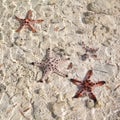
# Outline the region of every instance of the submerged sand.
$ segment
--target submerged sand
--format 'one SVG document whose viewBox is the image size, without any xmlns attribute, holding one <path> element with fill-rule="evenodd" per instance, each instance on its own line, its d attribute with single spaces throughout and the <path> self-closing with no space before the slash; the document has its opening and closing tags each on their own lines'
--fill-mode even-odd
<svg viewBox="0 0 120 120">
<path fill-rule="evenodd" d="M 120 120 L 120 31 L 120 0 L 0 0 L 0 15 L 1 13 L 0 22 L 0 49 L 1 53 L 0 58 L 0 120 Z M 60 65 L 60 70 L 68 74 L 69 78 L 63 78 L 53 73 L 49 78 L 47 83 L 36 83 L 41 78 L 42 74 L 41 70 L 38 68 L 30 65 L 29 63 L 35 61 L 40 62 L 46 54 L 46 49 L 49 47 L 57 54 L 63 57 L 68 57 L 71 59 L 64 64 Z M 90 79 L 94 82 L 101 80 L 107 81 L 105 86 L 97 87 L 94 91 L 99 103 L 98 107 L 93 107 L 93 101 L 86 97 L 76 99 L 72 99 L 78 89 L 75 85 L 70 82 L 70 78 L 75 78 L 79 80 L 82 80 L 89 69 L 93 69 L 93 75 Z M 14 19 L 14 15 L 15 15 L 23 19 L 30 8 L 33 12 L 33 19 L 44 19 L 43 23 L 34 25 L 38 33 L 32 33 L 31 31 L 23 29 L 19 34 L 14 31 L 19 27 L 19 22 Z M 96 52 L 97 58 L 90 56 L 84 61 L 80 58 L 85 52 L 81 45 L 82 41 L 88 46 L 92 48 L 98 48 L 100 49 Z M 66 68 L 72 61 L 72 68 L 68 69 Z"/>
</svg>

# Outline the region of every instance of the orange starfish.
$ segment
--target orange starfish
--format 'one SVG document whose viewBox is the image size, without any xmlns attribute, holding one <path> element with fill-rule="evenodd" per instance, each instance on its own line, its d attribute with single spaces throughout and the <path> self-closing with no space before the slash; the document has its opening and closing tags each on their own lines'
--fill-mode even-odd
<svg viewBox="0 0 120 120">
<path fill-rule="evenodd" d="M 95 87 L 101 86 L 105 84 L 105 81 L 100 81 L 95 83 L 91 82 L 90 78 L 93 73 L 92 70 L 89 70 L 86 75 L 83 81 L 79 81 L 75 79 L 71 79 L 71 83 L 72 82 L 76 85 L 77 85 L 79 89 L 75 96 L 73 98 L 83 97 L 84 95 L 88 95 L 90 99 L 92 99 L 94 101 L 94 105 L 98 104 L 98 102 L 95 96 L 92 92 Z"/>
<path fill-rule="evenodd" d="M 32 26 L 36 23 L 40 23 L 44 21 L 45 20 L 39 19 L 41 20 L 33 20 L 31 19 L 32 15 L 32 11 L 30 9 L 27 13 L 26 17 L 24 18 L 26 19 L 17 18 L 19 17 L 15 16 L 15 19 L 19 21 L 20 25 L 20 26 L 16 31 L 16 32 L 20 32 L 23 27 L 27 28 L 31 31 L 35 33 L 36 31 L 34 27 Z"/>
</svg>

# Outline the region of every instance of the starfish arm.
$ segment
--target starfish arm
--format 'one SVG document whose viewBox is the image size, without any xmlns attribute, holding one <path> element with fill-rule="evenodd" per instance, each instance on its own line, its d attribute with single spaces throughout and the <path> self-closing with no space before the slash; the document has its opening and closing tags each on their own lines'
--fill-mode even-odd
<svg viewBox="0 0 120 120">
<path fill-rule="evenodd" d="M 95 84 L 94 86 L 96 87 L 104 85 L 106 82 L 104 81 L 100 81 L 96 83 Z"/>
<path fill-rule="evenodd" d="M 91 91 L 88 95 L 89 97 L 89 98 L 93 100 L 95 105 L 99 103 L 98 102 L 95 96 Z"/>
<path fill-rule="evenodd" d="M 93 74 L 92 70 L 89 70 L 83 80 L 84 81 L 88 80 L 92 75 Z"/>
<path fill-rule="evenodd" d="M 43 71 L 42 76 L 42 78 L 37 82 L 42 82 L 46 80 L 47 80 L 48 76 L 52 73 L 52 71 L 47 70 Z"/>
<path fill-rule="evenodd" d="M 29 29 L 28 27 L 28 29 L 32 31 L 34 34 L 36 31 L 32 25 L 28 24 Z"/>
<path fill-rule="evenodd" d="M 65 61 L 70 60 L 70 58 L 63 58 L 59 60 L 61 61 L 59 62 L 67 62 Z"/>
<path fill-rule="evenodd" d="M 21 30 L 24 26 L 25 25 L 21 25 L 16 31 L 16 32 L 20 32 Z"/>
<path fill-rule="evenodd" d="M 29 64 L 39 67 L 42 67 L 42 63 L 37 62 L 33 62 Z"/>
<path fill-rule="evenodd" d="M 68 75 L 63 73 L 57 69 L 55 69 L 52 71 L 60 76 L 64 77 L 68 77 Z"/>
<path fill-rule="evenodd" d="M 71 82 L 78 86 L 79 86 L 83 83 L 82 82 L 75 79 L 70 79 Z"/>
<path fill-rule="evenodd" d="M 15 14 L 15 19 L 19 21 L 20 20 L 22 19 L 18 18 Z"/>
<path fill-rule="evenodd" d="M 40 23 L 44 21 L 45 20 L 40 19 L 38 20 L 31 20 L 32 23 Z"/>
<path fill-rule="evenodd" d="M 24 20 L 20 18 L 16 16 L 15 16 L 15 19 L 19 21 L 21 24 L 23 21 Z"/>
<path fill-rule="evenodd" d="M 75 98 L 83 97 L 83 94 L 84 90 L 79 90 L 75 95 L 75 96 L 72 97 Z"/>
<path fill-rule="evenodd" d="M 30 9 L 27 13 L 26 17 L 24 18 L 27 19 L 31 19 L 32 15 L 32 11 Z"/>
</svg>

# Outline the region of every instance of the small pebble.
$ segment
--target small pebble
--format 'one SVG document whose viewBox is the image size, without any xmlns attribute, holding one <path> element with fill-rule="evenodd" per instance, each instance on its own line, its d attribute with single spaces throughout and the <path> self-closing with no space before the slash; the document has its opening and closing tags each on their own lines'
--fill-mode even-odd
<svg viewBox="0 0 120 120">
<path fill-rule="evenodd" d="M 0 93 L 1 93 L 5 92 L 6 88 L 6 86 L 2 84 L 0 84 Z"/>
</svg>

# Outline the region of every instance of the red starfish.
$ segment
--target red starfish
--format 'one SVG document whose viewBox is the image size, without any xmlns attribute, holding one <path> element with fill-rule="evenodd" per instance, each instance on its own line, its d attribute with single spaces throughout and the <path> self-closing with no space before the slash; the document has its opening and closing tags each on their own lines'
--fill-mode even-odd
<svg viewBox="0 0 120 120">
<path fill-rule="evenodd" d="M 76 85 L 77 85 L 79 89 L 76 94 L 73 98 L 83 97 L 84 95 L 88 95 L 90 99 L 92 99 L 94 101 L 94 105 L 98 104 L 98 102 L 95 96 L 92 92 L 95 87 L 101 86 L 106 83 L 104 82 L 106 81 L 100 81 L 95 83 L 91 82 L 90 78 L 93 73 L 92 70 L 89 70 L 86 75 L 84 79 L 82 80 L 84 81 L 79 81 L 75 79 L 71 79 L 71 83 L 72 82 Z"/>
<path fill-rule="evenodd" d="M 19 21 L 20 25 L 20 26 L 16 31 L 16 32 L 20 32 L 23 27 L 28 28 L 30 31 L 35 32 L 36 32 L 35 28 L 32 26 L 36 23 L 40 23 L 44 21 L 45 20 L 39 19 L 41 20 L 33 20 L 31 19 L 32 15 L 32 11 L 30 9 L 27 13 L 26 17 L 24 18 L 26 19 L 17 18 L 19 17 L 15 16 L 15 19 Z"/>
</svg>

